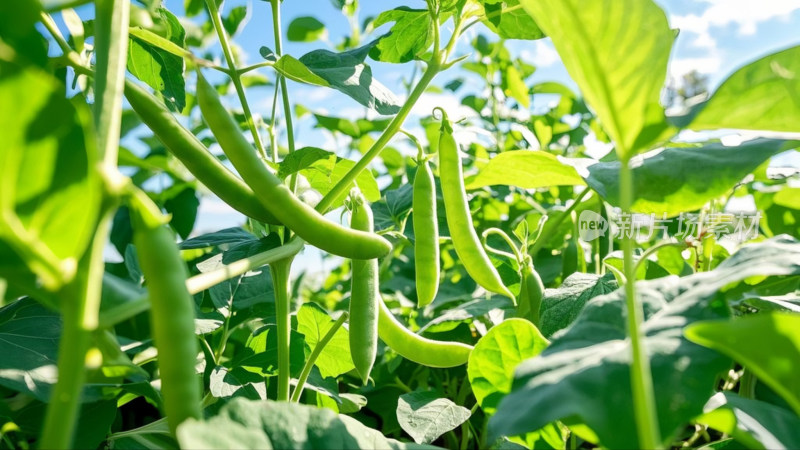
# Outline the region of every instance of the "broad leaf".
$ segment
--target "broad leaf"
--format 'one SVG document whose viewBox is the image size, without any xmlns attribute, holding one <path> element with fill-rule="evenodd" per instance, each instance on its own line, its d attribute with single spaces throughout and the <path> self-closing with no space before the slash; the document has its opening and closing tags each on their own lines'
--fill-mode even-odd
<svg viewBox="0 0 800 450">
<path fill-rule="evenodd" d="M 520 0 L 521 4 L 545 33 L 550 36 L 569 73 L 597 114 L 605 130 L 613 139 L 620 159 L 625 159 L 650 147 L 667 128 L 663 110 L 659 102 L 667 70 L 667 64 L 674 37 L 663 11 L 652 0 L 602 0 L 587 2 L 580 0 L 567 0 L 555 2 L 546 2 L 538 0 Z"/>
<path fill-rule="evenodd" d="M 277 375 L 278 367 L 278 347 L 277 326 L 270 324 L 253 332 L 246 342 L 246 348 L 237 352 L 231 364 L 232 367 L 241 367 L 250 372 L 266 377 Z M 307 345 L 303 339 L 303 335 L 293 330 L 290 336 L 290 364 L 292 376 L 298 376 L 304 364 Z"/>
<path fill-rule="evenodd" d="M 630 342 L 626 337 L 626 311 L 624 289 L 588 301 L 575 323 L 555 339 L 542 354 L 521 364 L 516 372 L 512 392 L 504 398 L 489 425 L 493 436 L 512 436 L 538 429 L 555 420 L 566 419 L 585 424 L 597 437 L 601 445 L 608 448 L 636 448 L 638 443 L 630 387 Z M 644 305 L 645 319 L 643 329 L 645 344 L 650 357 L 661 436 L 668 442 L 691 420 L 701 413 L 704 405 L 714 390 L 717 377 L 729 369 L 731 361 L 718 353 L 690 342 L 683 337 L 683 328 L 692 322 L 730 317 L 730 311 L 719 292 L 752 276 L 774 276 L 800 274 L 800 243 L 790 237 L 780 237 L 744 247 L 711 271 L 680 278 L 674 276 L 637 283 L 638 300 Z M 614 414 L 608 414 L 608 405 L 614 405 Z"/>
<path fill-rule="evenodd" d="M 705 413 L 697 419 L 697 422 L 708 426 L 733 437 L 748 448 L 755 449 L 793 449 L 800 448 L 800 419 L 787 410 L 764 402 L 740 397 L 730 392 L 720 392 L 713 396 L 705 406 Z"/>
<path fill-rule="evenodd" d="M 57 313 L 49 310 L 32 299 L 24 298 L 0 309 L 0 352 L 3 356 L 0 360 L 0 385 L 13 390 L 26 393 L 42 401 L 48 401 L 50 389 L 57 379 L 57 357 L 58 343 L 61 330 L 61 318 Z"/>
<path fill-rule="evenodd" d="M 432 391 L 416 391 L 399 396 L 397 408 L 397 419 L 403 429 L 419 444 L 429 444 L 445 433 L 456 428 L 469 419 L 471 414 L 469 409 L 457 405 L 449 399 L 442 397 L 440 393 Z"/>
<path fill-rule="evenodd" d="M 302 42 L 310 42 L 319 40 L 327 34 L 324 24 L 315 18 L 310 16 L 295 17 L 290 23 L 287 30 L 287 37 L 289 41 Z"/>
<path fill-rule="evenodd" d="M 686 329 L 686 337 L 692 341 L 720 352 L 733 358 L 750 370 L 762 381 L 779 394 L 800 414 L 800 314 L 779 312 L 750 315 L 729 321 L 709 322 L 697 323 Z M 792 262 L 795 268 L 800 267 L 800 260 Z M 769 343 L 765 352 L 765 342 Z"/>
<path fill-rule="evenodd" d="M 390 22 L 395 22 L 388 34 L 380 38 L 377 43 L 369 52 L 369 56 L 378 61 L 394 63 L 403 63 L 416 59 L 433 44 L 434 35 L 433 24 L 429 12 L 423 9 L 414 9 L 404 6 L 383 12 L 372 22 L 375 28 Z"/>
<path fill-rule="evenodd" d="M 575 168 L 563 163 L 555 156 L 543 151 L 517 150 L 500 153 L 490 160 L 473 179 L 467 183 L 467 189 L 474 189 L 487 186 L 500 185 L 516 186 L 525 189 L 533 189 L 554 186 L 584 185 L 585 183 Z"/>
<path fill-rule="evenodd" d="M 800 132 L 800 100 L 800 45 L 764 57 L 739 69 L 722 84 L 688 127 L 698 130 L 724 128 L 794 132 Z"/>
<path fill-rule="evenodd" d="M 2 133 L 0 144 L 0 212 L 3 217 L 0 221 L 0 274 L 10 282 L 30 293 L 37 288 L 30 271 L 35 273 L 47 289 L 54 289 L 74 271 L 77 259 L 82 255 L 94 232 L 102 191 L 95 166 L 96 154 L 91 129 L 91 117 L 82 99 L 68 100 L 64 98 L 64 87 L 48 74 L 31 67 L 25 68 L 5 61 L 0 54 L 0 129 Z"/>
<path fill-rule="evenodd" d="M 163 95 L 166 104 L 174 111 L 181 112 L 186 105 L 185 92 L 185 83 L 183 75 L 185 65 L 183 57 L 176 55 L 134 36 L 130 37 L 127 68 L 135 76 Z M 180 48 L 184 48 L 185 31 L 175 15 L 161 7 L 156 10 L 157 17 L 160 27 L 160 36 L 176 45 Z"/>
<path fill-rule="evenodd" d="M 491 328 L 487 334 L 480 339 L 469 356 L 467 374 L 475 396 L 481 407 L 487 415 L 494 414 L 501 399 L 511 391 L 514 371 L 521 361 L 534 357 L 542 352 L 549 343 L 532 323 L 527 320 L 515 318 L 510 318 Z"/>
<path fill-rule="evenodd" d="M 571 275 L 558 288 L 546 290 L 540 313 L 540 330 L 544 336 L 549 337 L 559 330 L 566 328 L 575 320 L 588 301 L 596 297 L 610 293 L 618 287 L 614 277 L 610 272 L 603 276 L 578 272 Z"/>
<path fill-rule="evenodd" d="M 209 382 L 209 391 L 215 398 L 221 398 L 242 397 L 255 400 L 266 400 L 266 389 L 263 377 L 239 367 L 232 369 L 220 366 L 213 369 Z"/>
<path fill-rule="evenodd" d="M 217 414 L 205 421 L 190 419 L 180 425 L 177 432 L 178 440 L 182 448 L 224 449 L 235 448 L 286 449 L 328 449 L 361 448 L 401 449 L 409 447 L 405 444 L 384 437 L 380 432 L 367 427 L 351 417 L 336 414 L 328 409 L 291 403 L 267 401 L 250 401 L 242 399 L 234 399 L 220 409 Z"/>
<path fill-rule="evenodd" d="M 718 143 L 705 144 L 699 147 L 672 147 L 643 154 L 632 163 L 632 167 L 635 198 L 631 208 L 633 212 L 649 214 L 654 213 L 660 218 L 664 212 L 670 218 L 680 213 L 697 210 L 711 200 L 727 193 L 746 176 L 772 156 L 797 146 L 798 142 L 767 139 L 755 139 L 731 148 Z M 613 205 L 619 205 L 619 162 L 600 162 L 589 166 L 586 183 Z"/>
<path fill-rule="evenodd" d="M 341 326 L 319 355 L 315 364 L 323 377 L 335 377 L 354 369 L 350 353 L 348 330 Z M 335 321 L 329 317 L 327 313 L 314 304 L 308 303 L 303 305 L 297 313 L 298 331 L 305 336 L 305 343 L 313 350 L 319 342 L 323 338 L 333 325 Z"/>
<path fill-rule="evenodd" d="M 529 14 L 521 7 L 519 0 L 480 0 L 484 7 L 486 19 L 482 21 L 488 28 L 498 34 L 501 38 L 508 39 L 516 39 L 535 40 L 545 37 L 544 33 Z"/>
</svg>

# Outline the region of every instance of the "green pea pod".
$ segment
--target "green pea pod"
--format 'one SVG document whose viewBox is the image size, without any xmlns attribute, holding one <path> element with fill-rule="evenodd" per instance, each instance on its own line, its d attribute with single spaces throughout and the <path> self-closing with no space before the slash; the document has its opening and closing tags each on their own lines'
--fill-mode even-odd
<svg viewBox="0 0 800 450">
<path fill-rule="evenodd" d="M 228 113 L 222 104 L 215 89 L 198 72 L 197 99 L 203 117 L 225 153 L 244 180 L 256 193 L 263 206 L 269 210 L 276 218 L 305 241 L 332 254 L 353 259 L 370 259 L 385 256 L 392 248 L 391 244 L 384 238 L 375 234 L 362 231 L 352 230 L 327 220 L 313 208 L 299 200 L 281 180 L 270 171 L 241 133 L 238 125 Z"/>
<path fill-rule="evenodd" d="M 440 109 L 442 113 L 442 123 L 439 144 L 440 166 L 440 176 L 447 221 L 454 247 L 459 258 L 469 274 L 478 284 L 489 291 L 504 295 L 512 299 L 513 295 L 503 283 L 497 271 L 482 246 L 479 238 L 473 226 L 463 178 L 463 170 L 460 158 L 458 146 L 453 136 L 452 126 L 445 112 Z"/>
<path fill-rule="evenodd" d="M 374 364 L 377 352 L 378 330 L 378 302 L 380 302 L 379 281 L 378 277 L 379 267 L 377 258 L 368 260 L 352 260 L 351 295 L 349 310 L 350 317 L 349 338 L 351 354 L 354 364 L 365 385 L 368 381 L 371 370 Z M 371 209 L 364 198 L 359 194 L 353 198 L 353 207 L 351 213 L 351 228 L 358 230 L 370 232 L 374 232 L 373 217 Z"/>
<path fill-rule="evenodd" d="M 188 130 L 180 124 L 170 111 L 154 96 L 133 82 L 125 80 L 125 95 L 134 111 L 171 153 L 182 162 L 193 175 L 211 191 L 236 210 L 259 221 L 275 225 L 282 224 L 258 200 L 252 190 L 226 167 Z"/>
<path fill-rule="evenodd" d="M 522 268 L 521 285 L 521 290 L 517 302 L 517 316 L 528 320 L 538 327 L 540 320 L 540 311 L 545 289 L 543 282 L 531 263 L 529 263 Z"/>
<path fill-rule="evenodd" d="M 180 423 L 189 418 L 202 419 L 200 379 L 195 370 L 198 347 L 195 334 L 195 319 L 194 302 L 186 287 L 187 271 L 172 234 L 167 227 L 153 222 L 135 208 L 131 208 L 134 227 L 133 240 L 149 294 L 151 327 L 155 345 L 158 351 L 158 361 L 164 407 L 168 425 L 173 435 Z"/>
<path fill-rule="evenodd" d="M 415 238 L 414 248 L 416 287 L 419 307 L 423 307 L 431 303 L 437 294 L 440 276 L 440 268 L 439 264 L 440 256 L 435 185 L 433 175 L 427 161 L 421 160 L 415 177 L 413 189 L 413 226 Z"/>
<path fill-rule="evenodd" d="M 433 340 L 425 338 L 410 331 L 397 320 L 382 300 L 379 300 L 379 324 L 378 331 L 380 339 L 388 346 L 405 358 L 422 365 L 435 368 L 446 368 L 459 366 L 467 363 L 473 347 L 463 343 Z"/>
</svg>

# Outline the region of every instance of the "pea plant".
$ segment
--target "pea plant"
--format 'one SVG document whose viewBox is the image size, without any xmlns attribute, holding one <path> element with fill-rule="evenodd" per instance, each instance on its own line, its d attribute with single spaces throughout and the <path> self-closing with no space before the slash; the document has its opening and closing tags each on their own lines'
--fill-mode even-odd
<svg viewBox="0 0 800 450">
<path fill-rule="evenodd" d="M 357 0 L 332 0 L 351 28 L 340 42 L 331 41 L 323 23 L 310 15 L 283 21 L 281 1 L 185 0 L 181 18 L 158 0 L 23 0 L 0 5 L 0 448 L 544 448 L 799 448 L 800 444 L 800 181 L 797 169 L 776 167 L 775 155 L 791 155 L 800 145 L 800 46 L 766 55 L 736 70 L 710 94 L 701 80 L 680 89 L 665 83 L 675 32 L 653 0 L 420 0 L 364 19 Z M 575 86 L 533 79 L 537 67 L 508 48 L 550 38 Z M 239 226 L 206 232 L 195 227 L 201 200 L 216 199 L 243 216 Z M 363 108 L 363 117 L 345 117 L 294 93 L 317 90 Z M 303 131 L 313 126 L 338 148 L 301 147 Z M 249 16 L 261 34 L 258 49 L 245 46 L 241 34 Z M 283 51 L 283 38 L 319 47 L 299 57 Z M 394 86 L 379 81 L 382 64 L 402 71 L 404 82 Z M 442 104 L 420 114 L 421 98 L 459 98 L 459 108 Z M 323 270 L 307 260 L 321 253 Z M 610 151 L 598 157 L 589 141 Z"/>
</svg>

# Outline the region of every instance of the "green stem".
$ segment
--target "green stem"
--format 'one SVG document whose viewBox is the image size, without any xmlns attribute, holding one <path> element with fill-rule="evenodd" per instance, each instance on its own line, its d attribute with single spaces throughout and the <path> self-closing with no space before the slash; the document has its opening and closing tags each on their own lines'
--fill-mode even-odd
<svg viewBox="0 0 800 450">
<path fill-rule="evenodd" d="M 635 282 L 636 266 L 633 259 L 634 243 L 634 238 L 631 233 L 624 233 L 622 237 L 622 246 L 624 257 L 624 269 L 626 280 L 625 287 L 627 311 L 627 326 L 632 348 L 631 385 L 634 403 L 634 409 L 640 447 L 650 449 L 662 449 L 662 444 L 658 422 L 649 358 L 646 350 L 645 339 L 641 331 L 641 325 L 643 321 L 643 312 L 641 304 L 636 300 Z M 632 173 L 628 160 L 622 160 L 620 171 L 620 206 L 624 213 L 630 212 L 633 201 L 633 186 Z"/>
<path fill-rule="evenodd" d="M 539 252 L 544 245 L 557 230 L 566 218 L 571 216 L 572 212 L 575 211 L 578 206 L 591 191 L 590 189 L 586 189 L 578 195 L 570 206 L 560 215 L 556 219 L 545 224 L 546 232 L 544 229 L 527 253 L 533 258 Z"/>
<path fill-rule="evenodd" d="M 222 23 L 222 19 L 215 0 L 206 0 L 206 4 L 215 29 L 216 29 L 223 52 L 226 59 L 230 76 L 233 82 L 240 100 L 247 123 L 252 135 L 257 149 L 262 158 L 266 159 L 267 156 L 257 128 L 247 101 L 244 89 L 234 61 L 230 43 Z"/>
<path fill-rule="evenodd" d="M 296 386 L 292 394 L 291 399 L 292 402 L 298 402 L 303 391 L 305 384 L 318 357 L 335 334 L 343 324 L 349 318 L 349 314 L 347 312 L 343 312 L 323 337 L 316 345 L 304 366 L 300 375 Z"/>
<path fill-rule="evenodd" d="M 289 401 L 290 367 L 290 341 L 291 325 L 290 321 L 291 287 L 289 278 L 292 258 L 287 258 L 273 263 L 270 267 L 274 290 L 276 309 L 276 319 L 278 338 L 278 386 L 277 401 Z"/>
<path fill-rule="evenodd" d="M 279 80 L 286 124 L 289 153 L 295 152 L 295 142 L 294 135 L 292 114 L 287 85 L 285 77 L 280 76 Z M 282 38 L 281 27 L 280 4 L 280 0 L 271 0 L 271 5 L 276 54 L 279 59 L 282 55 Z M 297 179 L 297 173 L 293 172 L 290 178 L 290 188 L 293 192 L 296 191 Z"/>
<path fill-rule="evenodd" d="M 634 273 L 637 273 L 639 268 L 644 262 L 648 260 L 649 256 L 655 253 L 659 250 L 666 247 L 671 246 L 676 246 L 685 247 L 684 243 L 673 240 L 669 240 L 657 244 L 647 249 L 636 261 L 635 266 Z"/>
<path fill-rule="evenodd" d="M 378 156 L 385 146 L 401 128 L 414 105 L 441 68 L 439 62 L 433 61 L 429 65 L 407 100 L 378 139 L 364 155 L 322 199 L 315 209 L 320 212 L 327 212 L 334 202 L 343 195 L 350 185 L 374 158 Z"/>
</svg>

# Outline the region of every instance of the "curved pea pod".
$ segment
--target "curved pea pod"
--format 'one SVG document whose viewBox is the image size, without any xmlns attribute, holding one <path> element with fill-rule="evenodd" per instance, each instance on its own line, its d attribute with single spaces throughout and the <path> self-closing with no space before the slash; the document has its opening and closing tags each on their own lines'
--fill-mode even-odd
<svg viewBox="0 0 800 450">
<path fill-rule="evenodd" d="M 538 273 L 534 268 L 532 264 L 528 263 L 522 268 L 521 285 L 521 289 L 517 301 L 517 317 L 525 318 L 538 327 L 540 320 L 540 310 L 545 290 L 544 285 Z"/>
<path fill-rule="evenodd" d="M 439 262 L 440 256 L 435 184 L 432 172 L 426 160 L 420 161 L 415 178 L 413 189 L 413 226 L 415 238 L 414 250 L 415 274 L 416 288 L 419 307 L 424 307 L 432 302 L 438 291 L 440 275 L 440 269 Z"/>
<path fill-rule="evenodd" d="M 370 259 L 384 256 L 391 251 L 392 245 L 384 238 L 374 233 L 349 229 L 326 219 L 312 207 L 299 200 L 287 186 L 267 167 L 241 133 L 238 125 L 228 113 L 222 104 L 215 89 L 198 73 L 197 98 L 203 117 L 225 153 L 244 180 L 254 191 L 262 205 L 284 225 L 308 243 L 332 254 L 353 259 Z"/>
<path fill-rule="evenodd" d="M 264 207 L 250 188 L 218 160 L 191 132 L 181 125 L 171 112 L 154 96 L 133 82 L 125 80 L 125 95 L 133 109 L 142 121 L 177 159 L 204 185 L 226 203 L 238 211 L 256 220 L 275 225 L 281 225 L 280 221 Z"/>
<path fill-rule="evenodd" d="M 496 269 L 487 255 L 473 226 L 463 178 L 463 170 L 460 158 L 458 145 L 453 136 L 452 126 L 446 114 L 442 111 L 443 116 L 439 144 L 440 170 L 440 177 L 448 227 L 456 253 L 469 274 L 479 285 L 489 291 L 504 295 L 512 299 L 513 295 L 503 283 Z"/>
<path fill-rule="evenodd" d="M 351 295 L 349 310 L 350 317 L 349 324 L 349 339 L 351 354 L 354 364 L 365 385 L 375 361 L 377 352 L 378 332 L 378 302 L 380 302 L 379 283 L 379 267 L 377 258 L 368 260 L 352 260 Z M 373 232 L 374 228 L 372 211 L 364 198 L 358 194 L 353 203 L 353 208 L 351 212 L 351 228 L 362 231 Z"/>
<path fill-rule="evenodd" d="M 145 278 L 150 302 L 150 318 L 153 337 L 158 353 L 158 362 L 164 407 L 168 425 L 173 435 L 180 423 L 189 418 L 202 419 L 201 382 L 195 371 L 196 359 L 199 351 L 195 334 L 195 320 L 194 301 L 186 286 L 187 271 L 171 232 L 166 226 L 154 224 L 141 216 L 133 207 L 132 214 L 134 228 L 133 239 L 141 269 Z"/>
<path fill-rule="evenodd" d="M 436 368 L 448 368 L 466 364 L 473 347 L 469 345 L 457 342 L 439 341 L 425 338 L 408 330 L 404 325 L 397 320 L 381 299 L 379 303 L 379 326 L 378 331 L 381 340 L 400 355 L 409 360 L 425 366 Z"/>
</svg>

